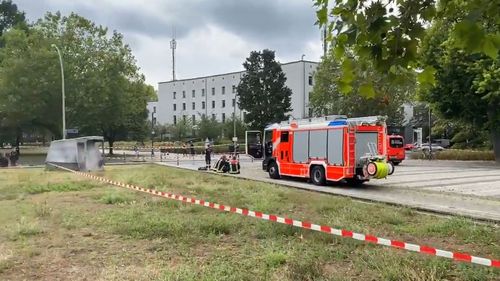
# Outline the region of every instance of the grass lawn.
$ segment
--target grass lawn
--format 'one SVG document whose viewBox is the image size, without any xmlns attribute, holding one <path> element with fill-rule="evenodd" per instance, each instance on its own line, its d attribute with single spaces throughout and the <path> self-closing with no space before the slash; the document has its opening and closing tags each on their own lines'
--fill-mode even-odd
<svg viewBox="0 0 500 281">
<path fill-rule="evenodd" d="M 369 244 L 348 239 L 186 204 L 93 182 L 67 172 L 25 169 L 0 171 L 0 280 L 264 280 L 500 280 L 500 270 Z M 109 167 L 101 175 L 117 180 L 224 204 L 251 209 L 394 239 L 433 246 L 447 250 L 467 252 L 478 257 L 500 258 L 500 230 L 498 225 L 477 223 L 468 219 L 441 217 L 424 214 L 405 208 L 355 201 L 348 198 L 330 196 L 266 184 L 164 167 L 145 165 Z"/>
</svg>

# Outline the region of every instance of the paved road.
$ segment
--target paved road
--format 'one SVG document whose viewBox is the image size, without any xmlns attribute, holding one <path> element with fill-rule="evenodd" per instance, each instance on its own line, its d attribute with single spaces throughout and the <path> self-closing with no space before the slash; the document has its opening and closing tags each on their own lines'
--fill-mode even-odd
<svg viewBox="0 0 500 281">
<path fill-rule="evenodd" d="M 261 163 L 242 156 L 241 161 L 242 171 L 238 177 L 254 180 L 268 182 L 308 190 L 351 197 L 361 199 L 401 205 L 428 211 L 465 216 L 475 218 L 500 222 L 500 167 L 491 162 L 432 161 L 420 160 L 407 160 L 397 167 L 395 173 L 387 179 L 373 180 L 360 187 L 349 187 L 342 185 L 329 184 L 328 186 L 316 186 L 303 181 L 292 179 L 273 180 L 269 178 L 267 174 L 261 170 Z M 203 165 L 202 156 L 198 156 L 194 159 L 179 156 L 179 165 L 177 165 L 177 155 L 170 155 L 157 164 L 194 170 Z"/>
</svg>

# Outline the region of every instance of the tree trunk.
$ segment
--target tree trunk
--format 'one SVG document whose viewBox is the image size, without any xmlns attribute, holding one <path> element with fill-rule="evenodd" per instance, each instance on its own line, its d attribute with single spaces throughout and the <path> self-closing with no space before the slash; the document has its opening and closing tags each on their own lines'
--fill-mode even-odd
<svg viewBox="0 0 500 281">
<path fill-rule="evenodd" d="M 494 153 L 496 162 L 500 164 L 500 129 L 496 128 L 498 129 L 493 129 L 491 133 L 491 137 L 493 146 Z"/>
<path fill-rule="evenodd" d="M 497 106 L 495 106 L 492 102 L 489 106 L 488 111 L 488 115 L 491 139 L 493 146 L 494 153 L 496 162 L 500 164 L 500 125 L 498 122 L 494 122 L 499 119 L 497 119 Z"/>
<path fill-rule="evenodd" d="M 21 128 L 17 128 L 16 135 L 16 142 L 15 146 L 18 158 L 20 155 L 20 144 L 22 135 L 22 131 Z"/>
<path fill-rule="evenodd" d="M 108 137 L 109 151 L 109 155 L 113 155 L 113 149 L 114 139 L 110 137 L 109 139 Z"/>
</svg>

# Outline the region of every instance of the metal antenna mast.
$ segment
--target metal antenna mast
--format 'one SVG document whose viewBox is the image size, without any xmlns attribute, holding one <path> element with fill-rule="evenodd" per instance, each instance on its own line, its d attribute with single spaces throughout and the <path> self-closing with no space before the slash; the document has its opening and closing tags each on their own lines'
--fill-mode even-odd
<svg viewBox="0 0 500 281">
<path fill-rule="evenodd" d="M 172 33 L 172 37 L 173 37 L 171 41 L 170 42 L 170 47 L 172 50 L 172 80 L 174 81 L 176 80 L 175 71 L 175 51 L 177 43 L 176 42 L 176 38 L 175 40 L 176 34 L 175 27 L 173 27 Z"/>
</svg>

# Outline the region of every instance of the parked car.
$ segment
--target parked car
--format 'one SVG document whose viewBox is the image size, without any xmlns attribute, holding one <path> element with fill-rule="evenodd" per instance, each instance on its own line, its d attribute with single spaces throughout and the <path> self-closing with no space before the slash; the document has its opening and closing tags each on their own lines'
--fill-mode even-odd
<svg viewBox="0 0 500 281">
<path fill-rule="evenodd" d="M 423 143 L 419 149 L 425 152 L 430 150 L 431 147 L 432 149 L 432 151 L 443 151 L 445 148 L 437 144 L 435 144 L 433 143 L 430 147 L 428 143 L 424 143 L 424 145 Z"/>
<path fill-rule="evenodd" d="M 12 149 L 12 145 L 9 143 L 3 143 L 2 148 L 7 149 Z"/>
<path fill-rule="evenodd" d="M 404 147 L 405 150 L 410 151 L 415 149 L 416 147 L 416 145 L 414 144 L 406 144 Z"/>
</svg>

